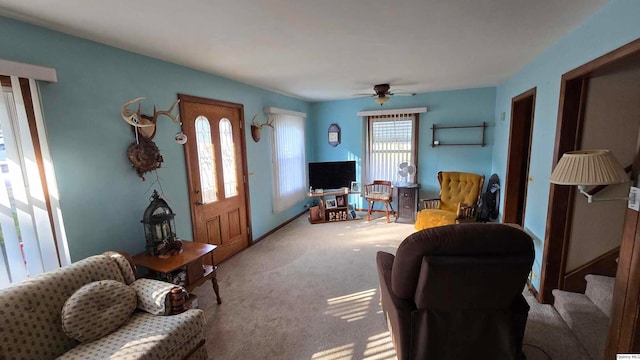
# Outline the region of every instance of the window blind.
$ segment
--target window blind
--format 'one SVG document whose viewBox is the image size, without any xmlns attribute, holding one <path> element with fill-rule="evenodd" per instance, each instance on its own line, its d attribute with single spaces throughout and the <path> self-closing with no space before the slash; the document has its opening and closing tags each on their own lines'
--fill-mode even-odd
<svg viewBox="0 0 640 360">
<path fill-rule="evenodd" d="M 273 212 L 279 213 L 293 206 L 305 198 L 306 177 L 305 134 L 304 117 L 280 113 L 276 114 L 272 113 L 268 115 L 273 126 L 272 137 L 273 187 Z"/>
<path fill-rule="evenodd" d="M 398 167 L 400 163 L 407 162 L 410 164 L 415 164 L 416 137 L 415 133 L 416 119 L 416 114 L 403 113 L 383 116 L 368 116 L 368 122 L 367 157 L 366 182 L 370 183 L 375 180 L 388 180 L 393 182 L 397 182 L 403 180 L 398 173 Z"/>
<path fill-rule="evenodd" d="M 13 75 L 10 79 L 10 86 L 3 85 L 0 100 L 0 143 L 4 143 L 4 151 L 0 146 L 0 233 L 2 237 L 0 244 L 2 251 L 0 258 L 0 288 L 25 279 L 70 263 L 59 205 L 57 189 L 53 175 L 53 167 L 48 148 L 35 80 L 19 79 Z M 24 98 L 22 94 L 29 94 L 28 98 Z"/>
</svg>

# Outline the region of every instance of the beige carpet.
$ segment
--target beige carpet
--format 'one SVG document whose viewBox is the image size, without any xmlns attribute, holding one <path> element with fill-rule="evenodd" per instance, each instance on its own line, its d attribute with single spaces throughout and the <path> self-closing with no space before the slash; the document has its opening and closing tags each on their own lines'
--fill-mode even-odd
<svg viewBox="0 0 640 360">
<path fill-rule="evenodd" d="M 207 346 L 210 358 L 218 360 L 235 359 L 312 359 L 316 360 L 396 359 L 384 318 L 381 313 L 375 258 L 376 252 L 381 250 L 394 253 L 400 242 L 415 230 L 412 225 L 389 223 L 379 215 L 376 219 L 309 225 L 304 215 L 260 242 L 221 264 L 217 270 L 223 304 L 216 305 L 211 285 L 206 284 L 194 291 L 199 297 L 199 307 L 205 311 L 207 322 Z M 557 319 L 542 312 L 540 316 L 531 316 L 534 331 L 547 334 L 533 337 L 529 328 L 525 339 L 534 345 L 525 348 L 530 360 L 547 359 L 535 346 L 544 348 L 555 359 L 582 359 L 582 357 L 564 357 L 562 350 L 568 345 L 558 341 L 558 332 L 549 333 L 543 329 Z"/>
</svg>

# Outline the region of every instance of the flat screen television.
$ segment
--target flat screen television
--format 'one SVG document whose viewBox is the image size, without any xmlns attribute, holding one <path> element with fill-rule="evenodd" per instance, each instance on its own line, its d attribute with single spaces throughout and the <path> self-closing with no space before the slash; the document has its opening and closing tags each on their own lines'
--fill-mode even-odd
<svg viewBox="0 0 640 360">
<path fill-rule="evenodd" d="M 337 162 L 312 162 L 308 164 L 309 186 L 314 189 L 338 189 L 344 187 L 350 187 L 352 181 L 356 181 L 356 161 L 339 161 Z"/>
</svg>

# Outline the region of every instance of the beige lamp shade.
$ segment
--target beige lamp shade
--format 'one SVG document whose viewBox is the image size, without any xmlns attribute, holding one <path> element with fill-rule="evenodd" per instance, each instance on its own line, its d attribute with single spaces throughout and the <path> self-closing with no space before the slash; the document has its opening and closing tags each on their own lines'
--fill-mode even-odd
<svg viewBox="0 0 640 360">
<path fill-rule="evenodd" d="M 629 180 L 628 176 L 618 161 L 609 150 L 580 150 L 565 153 L 560 160 L 551 175 L 550 182 L 555 184 L 564 185 L 605 185 L 610 184 L 623 183 Z"/>
<path fill-rule="evenodd" d="M 374 101 L 378 104 L 382 106 L 384 104 L 389 101 L 390 98 L 386 96 L 378 96 L 374 98 Z"/>
</svg>

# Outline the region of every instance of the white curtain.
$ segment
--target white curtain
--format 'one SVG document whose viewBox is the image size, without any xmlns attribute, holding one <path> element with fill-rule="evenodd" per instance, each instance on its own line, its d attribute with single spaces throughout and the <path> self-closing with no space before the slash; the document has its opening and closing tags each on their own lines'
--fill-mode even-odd
<svg viewBox="0 0 640 360">
<path fill-rule="evenodd" d="M 30 121 L 27 115 L 27 105 L 23 98 L 20 80 L 12 75 L 11 86 L 3 86 L 0 102 L 0 227 L 2 238 L 0 242 L 0 288 L 70 263 L 59 206 L 58 195 L 41 112 L 36 80 L 29 80 L 30 95 L 32 100 L 34 117 Z M 47 203 L 51 208 L 51 215 Z"/>
<path fill-rule="evenodd" d="M 398 172 L 398 167 L 403 161 L 416 166 L 414 157 L 416 144 L 415 133 L 416 114 L 396 114 L 384 116 L 372 116 L 368 117 L 368 130 L 367 149 L 366 153 L 367 159 L 366 163 L 367 165 L 365 182 L 370 183 L 376 180 L 388 180 L 394 182 L 402 181 L 403 179 Z"/>
<path fill-rule="evenodd" d="M 272 137 L 273 185 L 273 209 L 274 213 L 279 213 L 290 208 L 305 199 L 306 173 L 305 140 L 305 126 L 303 117 L 287 114 L 275 114 L 273 113 L 268 115 L 273 125 Z"/>
</svg>

